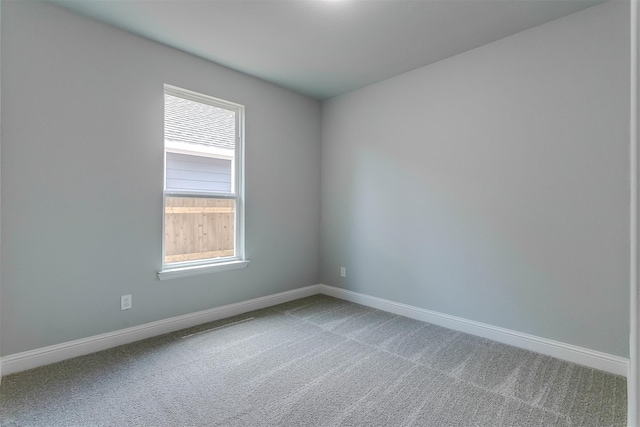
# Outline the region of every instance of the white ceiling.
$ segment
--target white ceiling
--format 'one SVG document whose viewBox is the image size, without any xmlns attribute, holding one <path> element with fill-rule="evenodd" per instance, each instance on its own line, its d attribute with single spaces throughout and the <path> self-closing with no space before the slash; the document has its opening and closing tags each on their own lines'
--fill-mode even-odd
<svg viewBox="0 0 640 427">
<path fill-rule="evenodd" d="M 602 2 L 602 0 L 239 0 L 179 1 L 50 0 L 51 2 L 109 24 L 318 99 L 326 99 L 420 67 L 561 17 Z"/>
</svg>

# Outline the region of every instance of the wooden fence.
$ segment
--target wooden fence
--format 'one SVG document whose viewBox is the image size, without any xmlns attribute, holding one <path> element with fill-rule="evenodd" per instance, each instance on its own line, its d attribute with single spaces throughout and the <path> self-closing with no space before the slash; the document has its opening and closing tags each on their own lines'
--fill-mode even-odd
<svg viewBox="0 0 640 427">
<path fill-rule="evenodd" d="M 165 210 L 165 262 L 168 263 L 230 256 L 234 256 L 234 246 L 235 200 L 226 199 L 193 198 L 183 197 L 166 197 Z"/>
</svg>

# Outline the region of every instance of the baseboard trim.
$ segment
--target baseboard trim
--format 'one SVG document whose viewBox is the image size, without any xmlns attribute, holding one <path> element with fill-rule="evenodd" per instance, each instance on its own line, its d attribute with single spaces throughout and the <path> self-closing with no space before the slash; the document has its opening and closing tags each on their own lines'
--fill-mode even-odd
<svg viewBox="0 0 640 427">
<path fill-rule="evenodd" d="M 3 375 L 7 375 L 114 347 L 152 337 L 259 309 L 264 308 L 320 293 L 320 284 L 305 287 L 223 306 L 153 322 L 112 332 L 6 356 L 0 359 L 0 371 Z"/>
<path fill-rule="evenodd" d="M 3 376 L 118 346 L 259 309 L 264 308 L 320 293 L 385 311 L 438 325 L 562 359 L 568 361 L 626 377 L 629 373 L 629 360 L 621 357 L 478 322 L 335 287 L 320 284 L 253 299 L 158 321 L 103 334 L 6 356 L 0 359 L 0 372 Z"/>
<path fill-rule="evenodd" d="M 517 347 L 529 350 L 579 364 L 626 377 L 628 374 L 629 360 L 621 357 L 519 332 L 429 310 L 327 285 L 319 285 L 320 293 L 385 311 L 419 320 L 482 337 Z"/>
</svg>

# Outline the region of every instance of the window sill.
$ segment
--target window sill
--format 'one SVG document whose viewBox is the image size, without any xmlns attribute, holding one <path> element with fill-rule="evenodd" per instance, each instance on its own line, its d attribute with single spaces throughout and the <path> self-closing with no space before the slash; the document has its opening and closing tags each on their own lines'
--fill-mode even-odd
<svg viewBox="0 0 640 427">
<path fill-rule="evenodd" d="M 157 273 L 159 280 L 166 280 L 185 277 L 229 270 L 242 269 L 248 267 L 249 261 L 247 260 L 236 260 L 232 261 L 214 264 L 199 265 L 166 269 Z"/>
</svg>

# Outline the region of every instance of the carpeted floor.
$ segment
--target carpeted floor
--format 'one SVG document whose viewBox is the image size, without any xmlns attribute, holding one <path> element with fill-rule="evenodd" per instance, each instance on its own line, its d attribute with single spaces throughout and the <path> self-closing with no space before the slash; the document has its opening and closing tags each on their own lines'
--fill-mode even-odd
<svg viewBox="0 0 640 427">
<path fill-rule="evenodd" d="M 151 427 L 206 426 L 624 426 L 626 417 L 626 382 L 624 378 L 433 325 L 320 295 L 300 300 L 5 377 L 0 388 L 0 427 L 32 426 L 147 426 Z"/>
</svg>

